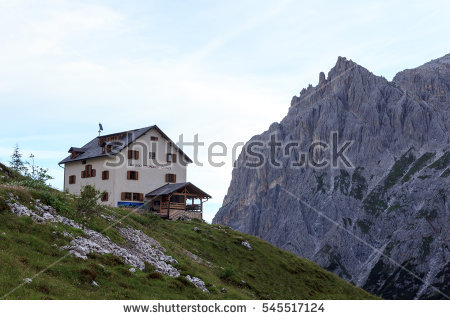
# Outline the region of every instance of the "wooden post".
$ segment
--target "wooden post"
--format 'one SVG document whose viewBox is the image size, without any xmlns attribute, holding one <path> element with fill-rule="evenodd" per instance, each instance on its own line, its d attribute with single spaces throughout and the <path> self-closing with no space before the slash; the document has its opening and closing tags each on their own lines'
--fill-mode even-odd
<svg viewBox="0 0 450 320">
<path fill-rule="evenodd" d="M 168 219 L 170 219 L 170 205 L 171 195 L 169 195 L 168 198 L 168 206 L 167 211 Z"/>
<path fill-rule="evenodd" d="M 202 219 L 203 215 L 203 198 L 200 198 L 201 204 L 201 220 L 203 220 L 203 217 Z"/>
<path fill-rule="evenodd" d="M 187 195 L 187 191 L 185 187 L 184 192 L 184 209 L 186 212 L 186 207 Z"/>
</svg>

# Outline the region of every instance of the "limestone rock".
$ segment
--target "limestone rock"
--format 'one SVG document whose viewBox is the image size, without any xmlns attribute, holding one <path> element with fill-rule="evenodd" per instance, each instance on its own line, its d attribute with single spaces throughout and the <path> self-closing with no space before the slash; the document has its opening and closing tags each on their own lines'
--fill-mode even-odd
<svg viewBox="0 0 450 320">
<path fill-rule="evenodd" d="M 329 72 L 326 81 L 321 73 L 318 86 L 303 89 L 298 97 L 293 98 L 287 115 L 281 122 L 272 124 L 267 131 L 255 136 L 248 142 L 268 142 L 273 135 L 283 144 L 295 141 L 300 142 L 299 147 L 286 153 L 279 148 L 273 156 L 280 166 L 274 166 L 269 160 L 257 168 L 250 168 L 244 164 L 252 157 L 243 148 L 232 174 L 232 180 L 222 205 L 212 223 L 227 225 L 239 231 L 255 235 L 279 247 L 311 260 L 349 281 L 378 295 L 389 299 L 442 298 L 450 292 L 449 211 L 449 154 L 450 54 L 415 69 L 399 72 L 392 83 L 342 56 Z M 316 169 L 308 165 L 300 166 L 300 152 L 308 152 L 309 145 L 318 141 L 329 143 L 331 132 L 338 132 L 340 146 L 345 140 L 354 141 L 345 154 L 354 166 L 349 169 L 340 162 L 337 168 Z M 270 147 L 265 147 L 262 151 L 266 159 L 270 158 Z M 323 159 L 331 160 L 329 154 L 323 153 Z M 405 268 L 418 276 L 413 277 Z"/>
</svg>

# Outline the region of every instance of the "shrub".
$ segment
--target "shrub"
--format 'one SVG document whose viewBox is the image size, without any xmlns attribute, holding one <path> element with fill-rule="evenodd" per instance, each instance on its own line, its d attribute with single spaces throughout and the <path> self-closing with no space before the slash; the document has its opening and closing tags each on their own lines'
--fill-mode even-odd
<svg viewBox="0 0 450 320">
<path fill-rule="evenodd" d="M 234 270 L 229 268 L 225 268 L 219 275 L 219 277 L 223 280 L 230 280 L 235 274 Z"/>
<path fill-rule="evenodd" d="M 7 205 L 6 200 L 2 197 L 0 195 L 0 211 L 9 210 L 9 206 Z"/>
<path fill-rule="evenodd" d="M 76 199 L 76 207 L 78 212 L 82 214 L 91 214 L 97 211 L 98 207 L 97 201 L 101 198 L 103 194 L 92 185 L 85 185 L 81 190 L 80 197 Z"/>
<path fill-rule="evenodd" d="M 147 276 L 148 279 L 153 279 L 164 280 L 164 276 L 161 273 L 153 271 L 154 272 L 150 272 Z"/>
</svg>

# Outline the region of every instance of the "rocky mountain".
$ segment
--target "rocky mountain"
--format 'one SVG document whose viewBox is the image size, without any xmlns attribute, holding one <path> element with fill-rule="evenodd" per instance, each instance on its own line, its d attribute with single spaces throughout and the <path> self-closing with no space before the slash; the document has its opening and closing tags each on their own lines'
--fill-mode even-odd
<svg viewBox="0 0 450 320">
<path fill-rule="evenodd" d="M 417 68 L 398 73 L 392 82 L 373 74 L 353 61 L 340 57 L 327 75 L 320 73 L 318 86 L 303 89 L 298 97 L 293 97 L 288 113 L 281 122 L 272 124 L 268 130 L 248 141 L 236 162 L 228 192 L 221 207 L 213 221 L 259 237 L 279 247 L 316 262 L 332 272 L 373 293 L 389 299 L 433 299 L 446 298 L 450 295 L 449 208 L 449 165 L 450 159 L 448 111 L 450 104 L 450 54 Z M 296 142 L 299 147 L 287 148 Z M 332 165 L 334 153 L 337 165 Z M 333 135 L 337 139 L 333 149 Z M 325 160 L 329 164 L 321 167 Z"/>
</svg>

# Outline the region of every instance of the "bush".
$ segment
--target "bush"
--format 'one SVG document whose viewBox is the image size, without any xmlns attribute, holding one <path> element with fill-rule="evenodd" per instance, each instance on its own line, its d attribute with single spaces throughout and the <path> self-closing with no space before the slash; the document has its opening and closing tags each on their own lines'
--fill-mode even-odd
<svg viewBox="0 0 450 320">
<path fill-rule="evenodd" d="M 164 276 L 161 273 L 157 272 L 152 272 L 147 275 L 148 280 L 149 279 L 153 279 L 164 280 Z"/>
<path fill-rule="evenodd" d="M 80 197 L 76 199 L 76 207 L 78 212 L 85 215 L 94 213 L 98 210 L 99 206 L 96 202 L 104 195 L 92 185 L 87 185 L 82 187 Z"/>
<path fill-rule="evenodd" d="M 0 196 L 0 211 L 9 210 L 9 207 L 4 198 Z"/>
<path fill-rule="evenodd" d="M 226 280 L 226 281 L 231 279 L 235 274 L 234 270 L 233 270 L 229 268 L 225 268 L 219 275 L 219 276 L 222 280 Z"/>
</svg>

